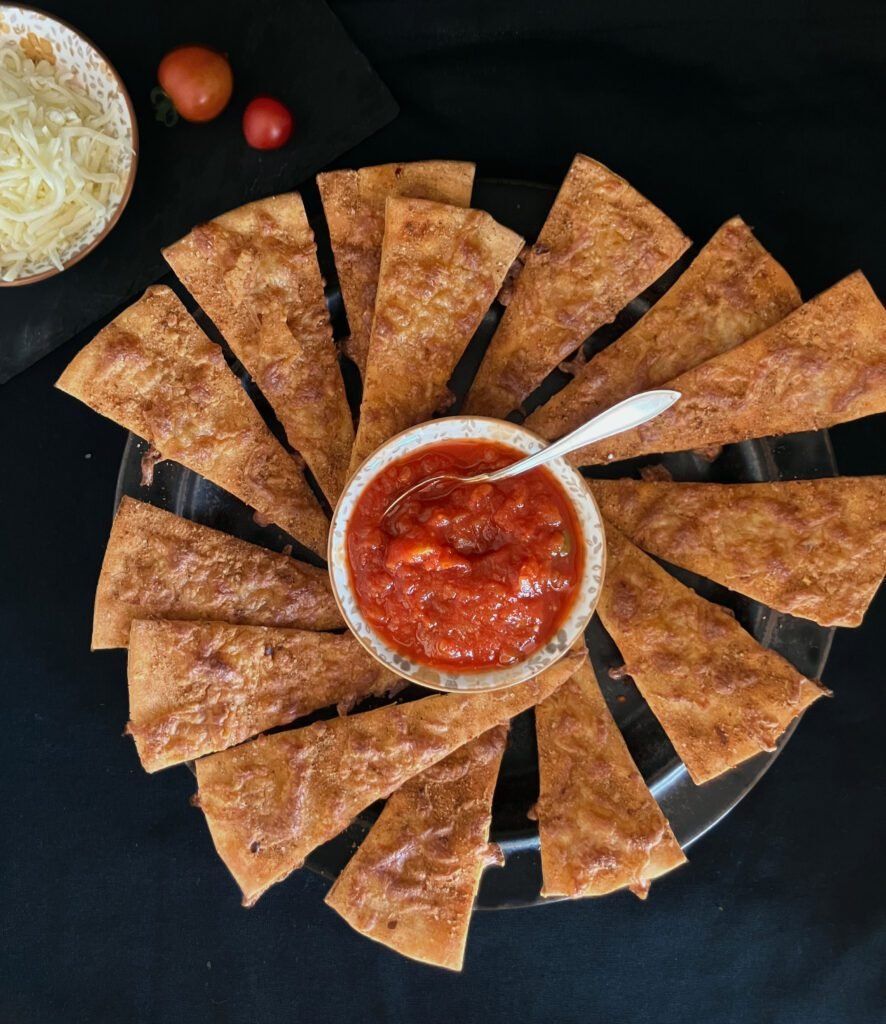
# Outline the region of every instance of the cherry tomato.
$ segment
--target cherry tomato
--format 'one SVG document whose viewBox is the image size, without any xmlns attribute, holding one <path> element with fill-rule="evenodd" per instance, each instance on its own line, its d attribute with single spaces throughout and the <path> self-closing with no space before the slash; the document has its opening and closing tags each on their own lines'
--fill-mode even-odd
<svg viewBox="0 0 886 1024">
<path fill-rule="evenodd" d="M 233 79 L 230 64 L 224 55 L 202 46 L 184 46 L 173 50 L 164 57 L 158 68 L 158 79 L 161 87 L 167 94 L 181 117 L 192 122 L 207 122 L 218 116 L 228 104 L 232 93 Z"/>
<path fill-rule="evenodd" d="M 279 101 L 271 97 L 261 96 L 252 100 L 245 109 L 243 120 L 243 131 L 248 144 L 255 149 L 264 150 L 276 149 L 284 145 L 290 138 L 293 128 L 293 119 L 288 109 Z"/>
</svg>

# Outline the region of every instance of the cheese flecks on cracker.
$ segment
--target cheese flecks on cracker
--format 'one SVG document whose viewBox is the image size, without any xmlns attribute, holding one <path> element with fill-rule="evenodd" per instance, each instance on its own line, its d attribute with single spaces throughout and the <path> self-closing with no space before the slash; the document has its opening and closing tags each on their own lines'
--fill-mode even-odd
<svg viewBox="0 0 886 1024">
<path fill-rule="evenodd" d="M 500 863 L 500 849 L 489 841 L 493 793 L 507 739 L 507 727 L 500 724 L 410 780 L 392 794 L 374 826 L 329 891 L 325 901 L 357 931 L 413 959 L 457 971 L 461 969 L 473 905 L 484 868 L 491 863 Z"/>
<path fill-rule="evenodd" d="M 104 557 L 95 600 L 92 649 L 128 647 L 132 619 L 216 620 L 233 623 L 324 630 L 345 626 L 332 596 L 328 572 L 283 554 L 269 550 L 124 495 L 114 521 Z"/>
<path fill-rule="evenodd" d="M 354 431 L 335 346 L 313 234 L 299 193 L 289 193 L 254 202 L 229 212 L 193 229 L 189 234 L 163 251 L 164 258 L 218 328 L 271 406 L 284 429 L 289 443 L 304 459 L 333 506 L 344 486 Z"/>
<path fill-rule="evenodd" d="M 225 361 L 222 350 L 203 333 L 175 294 L 167 287 L 155 285 L 104 328 L 69 364 L 56 386 L 149 442 L 161 458 L 173 460 L 224 488 L 318 554 L 324 554 L 329 524 L 297 463 L 276 440 Z"/>
<path fill-rule="evenodd" d="M 382 696 L 399 687 L 401 680 L 370 656 L 350 633 L 336 634 L 226 623 L 134 620 L 131 630 L 128 665 L 130 720 L 127 731 L 133 736 L 144 768 L 151 772 L 233 746 L 266 730 L 289 723 L 316 710 L 335 705 L 346 711 L 368 696 Z"/>
<path fill-rule="evenodd" d="M 552 208 L 516 282 L 513 293 L 467 397 L 465 413 L 501 417 L 516 409 L 543 379 L 600 327 L 612 321 L 626 305 L 657 280 L 684 252 L 691 243 L 668 217 L 616 174 L 593 159 L 577 154 Z"/>
<path fill-rule="evenodd" d="M 392 436 L 446 408 L 452 397 L 446 386 L 460 358 L 495 297 L 523 242 L 520 236 L 496 223 L 486 212 L 422 200 L 397 198 L 388 200 L 377 296 L 365 370 L 363 399 L 350 467 L 354 472 L 365 458 Z"/>
<path fill-rule="evenodd" d="M 536 813 L 538 821 L 543 880 L 542 896 L 596 897 L 627 886 L 644 898 L 652 880 L 684 863 L 686 859 L 663 814 L 634 763 L 601 692 L 589 660 L 566 683 L 535 708 L 540 784 Z"/>
<path fill-rule="evenodd" d="M 792 721 L 828 691 L 804 676 L 775 651 L 762 647 L 726 609 L 705 600 L 669 574 L 611 524 L 607 523 L 608 568 L 597 610 L 600 618 L 619 650 L 629 673 L 697 785 L 708 781 L 762 751 L 771 751 Z"/>
<path fill-rule="evenodd" d="M 858 626 L 886 573 L 886 476 L 736 484 L 645 482 L 628 479 L 589 481 L 603 515 L 644 550 L 778 610 L 828 626 Z"/>
<path fill-rule="evenodd" d="M 687 270 L 632 328 L 584 364 L 569 363 L 575 378 L 527 418 L 525 426 L 549 440 L 560 437 L 624 398 L 660 385 L 687 370 L 747 340 L 783 318 L 800 304 L 800 295 L 788 274 L 755 238 L 752 231 L 738 216 L 726 222 L 700 251 Z"/>
<path fill-rule="evenodd" d="M 204 812 L 216 849 L 241 888 L 245 905 L 252 905 L 268 888 L 298 868 L 313 849 L 342 832 L 363 809 L 496 725 L 501 725 L 549 695 L 576 670 L 584 655 L 569 652 L 555 665 L 530 681 L 499 691 L 434 696 L 259 738 L 197 762 L 198 804 Z"/>
<path fill-rule="evenodd" d="M 388 198 L 399 196 L 430 200 L 462 207 L 470 206 L 475 169 L 474 163 L 442 160 L 397 163 L 323 173 L 316 177 L 322 201 L 350 331 L 344 351 L 364 374 L 379 273 L 382 241 L 385 228 L 385 206 Z"/>
<path fill-rule="evenodd" d="M 861 272 L 855 272 L 755 337 L 665 383 L 682 395 L 675 405 L 649 423 L 583 449 L 566 457 L 575 466 L 601 464 L 647 454 L 671 452 L 737 442 L 752 438 L 819 429 L 886 411 L 886 311 Z"/>
</svg>

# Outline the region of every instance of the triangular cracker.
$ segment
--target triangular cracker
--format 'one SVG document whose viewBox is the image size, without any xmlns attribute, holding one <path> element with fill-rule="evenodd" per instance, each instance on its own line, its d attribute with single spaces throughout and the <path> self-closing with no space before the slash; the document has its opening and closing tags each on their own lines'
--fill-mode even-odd
<svg viewBox="0 0 886 1024">
<path fill-rule="evenodd" d="M 487 732 L 412 779 L 391 795 L 379 818 L 328 893 L 325 901 L 359 932 L 415 960 L 457 971 L 461 971 L 471 914 L 483 870 L 489 863 L 500 863 L 499 847 L 488 842 L 493 794 L 507 738 L 507 726 L 501 725 Z"/>
<path fill-rule="evenodd" d="M 651 422 L 567 456 L 575 466 L 598 464 L 646 454 L 678 451 L 736 442 L 752 438 L 818 429 L 886 411 L 886 312 L 862 273 L 856 271 L 756 337 L 666 383 L 683 395 L 676 404 Z"/>
<path fill-rule="evenodd" d="M 652 880 L 684 863 L 686 859 L 665 818 L 634 763 L 601 692 L 590 662 L 586 662 L 562 687 L 535 708 L 540 784 L 539 798 L 536 806 L 543 877 L 542 896 L 597 897 L 626 886 L 644 899 Z"/>
<path fill-rule="evenodd" d="M 405 782 L 496 725 L 503 724 L 550 694 L 574 672 L 584 656 L 570 651 L 559 662 L 534 679 L 500 691 L 435 696 L 259 738 L 197 762 L 198 793 L 196 800 L 205 813 L 215 847 L 241 888 L 245 905 L 252 905 L 266 889 L 291 874 L 316 847 L 342 832 L 359 813 L 377 799 L 386 797 Z"/>
<path fill-rule="evenodd" d="M 329 232 L 337 273 L 350 329 L 350 336 L 345 346 L 346 353 L 358 366 L 362 375 L 365 369 L 377 286 L 385 218 L 385 204 L 389 197 L 406 196 L 466 207 L 470 205 L 475 169 L 474 163 L 437 160 L 410 163 L 397 163 L 324 173 L 316 176 Z"/>
<path fill-rule="evenodd" d="M 150 287 L 145 295 L 104 328 L 71 362 L 55 385 L 149 442 L 162 458 L 173 460 L 224 488 L 317 553 L 324 554 L 328 523 L 297 462 L 279 445 L 225 362 L 221 349 L 207 338 L 173 292 L 165 286 Z"/>
<path fill-rule="evenodd" d="M 150 772 L 231 747 L 263 731 L 289 723 L 306 714 L 336 704 L 344 711 L 368 696 L 382 696 L 400 687 L 402 681 L 365 652 L 353 635 L 310 632 L 272 627 L 233 625 L 227 623 L 135 620 L 132 624 L 128 663 L 130 721 L 126 731 L 133 735 L 143 767 Z"/>
<path fill-rule="evenodd" d="M 676 282 L 634 326 L 584 365 L 574 364 L 574 380 L 526 419 L 526 426 L 546 439 L 555 439 L 567 433 L 610 406 L 631 395 L 659 385 L 750 338 L 783 318 L 800 304 L 800 296 L 790 277 L 759 242 L 740 217 L 733 217 L 718 230 Z"/>
<path fill-rule="evenodd" d="M 283 427 L 290 445 L 301 454 L 331 504 L 335 503 L 343 487 L 354 434 L 353 423 L 338 362 L 313 235 L 300 195 L 295 192 L 250 203 L 205 223 L 162 252 L 169 265 L 213 321 L 270 404 Z"/>
<path fill-rule="evenodd" d="M 691 244 L 675 224 L 619 176 L 589 157 L 576 155 L 552 208 L 516 282 L 512 296 L 466 400 L 465 413 L 503 417 L 518 406 L 560 362 L 568 357 L 597 329 L 613 320 L 620 310 L 661 276 Z"/>
<path fill-rule="evenodd" d="M 377 297 L 365 373 L 364 391 L 350 469 L 354 472 L 363 460 L 390 437 L 444 409 L 452 398 L 447 385 L 457 363 L 498 292 L 524 241 L 484 212 L 416 199 L 394 198 L 388 201 Z"/>
<path fill-rule="evenodd" d="M 631 676 L 697 784 L 703 783 L 762 751 L 772 751 L 782 733 L 807 706 L 828 692 L 805 677 L 776 652 L 764 648 L 724 609 L 705 600 L 678 581 L 632 543 L 612 523 L 607 523 L 607 571 L 597 611 L 603 624 L 617 646 Z"/>
<path fill-rule="evenodd" d="M 326 571 L 124 496 L 116 515 L 106 549 L 96 593 L 92 640 L 92 650 L 128 646 L 132 619 L 214 620 L 253 625 L 272 625 L 315 630 L 339 629 L 344 623 L 332 595 Z"/>
<path fill-rule="evenodd" d="M 841 477 L 802 481 L 739 484 L 643 482 L 629 479 L 589 481 L 603 515 L 639 546 L 661 558 L 709 578 L 768 606 L 828 626 L 858 626 L 886 573 L 886 475 L 861 478 Z"/>
</svg>

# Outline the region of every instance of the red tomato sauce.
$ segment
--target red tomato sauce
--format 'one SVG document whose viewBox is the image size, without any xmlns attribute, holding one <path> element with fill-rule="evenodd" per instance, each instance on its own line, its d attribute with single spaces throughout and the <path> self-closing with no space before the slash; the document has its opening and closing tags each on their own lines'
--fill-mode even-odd
<svg viewBox="0 0 886 1024">
<path fill-rule="evenodd" d="M 556 634 L 573 603 L 585 559 L 578 520 L 568 496 L 550 472 L 543 467 L 508 481 L 459 487 L 441 495 L 432 490 L 407 499 L 383 525 L 383 513 L 390 503 L 411 485 L 438 473 L 474 474 L 499 468 L 523 456 L 505 445 L 483 441 L 457 441 L 428 446 L 384 469 L 371 481 L 357 501 L 346 536 L 353 589 L 363 615 L 392 647 L 423 664 L 460 670 L 496 668 L 524 660 Z"/>
</svg>

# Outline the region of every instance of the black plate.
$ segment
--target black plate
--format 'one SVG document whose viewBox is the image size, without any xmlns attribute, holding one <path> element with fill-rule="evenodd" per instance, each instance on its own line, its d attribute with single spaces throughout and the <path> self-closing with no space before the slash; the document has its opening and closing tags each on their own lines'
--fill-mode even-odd
<svg viewBox="0 0 886 1024">
<path fill-rule="evenodd" d="M 684 848 L 688 847 L 730 811 L 749 792 L 778 755 L 778 751 L 757 756 L 731 772 L 700 787 L 694 785 L 657 722 L 631 681 L 613 681 L 606 671 L 622 662 L 596 616 L 587 630 L 589 648 L 610 707 L 636 761 Z M 485 872 L 478 899 L 480 908 L 503 908 L 538 903 L 541 880 L 537 826 L 526 817 L 537 796 L 538 780 L 533 715 L 528 712 L 515 720 L 495 796 L 492 835 L 506 853 L 506 866 Z M 642 463 L 662 462 L 677 480 L 746 482 L 836 475 L 836 468 L 828 434 L 824 431 L 727 446 L 713 463 L 687 452 L 601 469 L 600 475 L 621 476 Z M 127 494 L 278 551 L 293 540 L 275 527 L 257 527 L 247 506 L 202 478 L 172 462 L 157 465 L 151 487 L 140 486 L 140 459 L 146 445 L 131 434 L 120 467 L 116 500 Z M 740 622 L 765 646 L 778 651 L 810 678 L 821 677 L 834 631 L 768 609 L 690 573 L 670 567 L 677 576 L 707 598 L 733 608 Z M 476 183 L 473 203 L 533 241 L 553 200 L 554 189 L 525 183 L 481 180 Z M 345 833 L 313 852 L 306 865 L 329 879 L 336 877 L 379 813 L 380 803 L 367 810 Z M 687 257 L 587 343 L 592 352 L 604 346 L 640 317 L 689 262 Z M 317 235 L 336 337 L 345 336 L 347 329 L 325 230 L 315 194 L 304 195 Z M 463 397 L 502 310 L 497 305 L 490 312 L 453 376 L 452 391 Z M 227 357 L 279 438 L 283 434 L 269 408 L 225 345 Z M 356 410 L 359 404 L 359 379 L 352 365 L 343 360 L 348 393 Z M 530 408 L 559 387 L 566 378 L 558 372 L 531 398 Z M 209 336 L 222 340 L 201 310 L 194 312 Z M 316 563 L 316 558 L 296 545 L 294 554 Z M 405 698 L 427 693 L 414 686 Z M 192 310 L 195 303 L 178 290 Z"/>
</svg>

